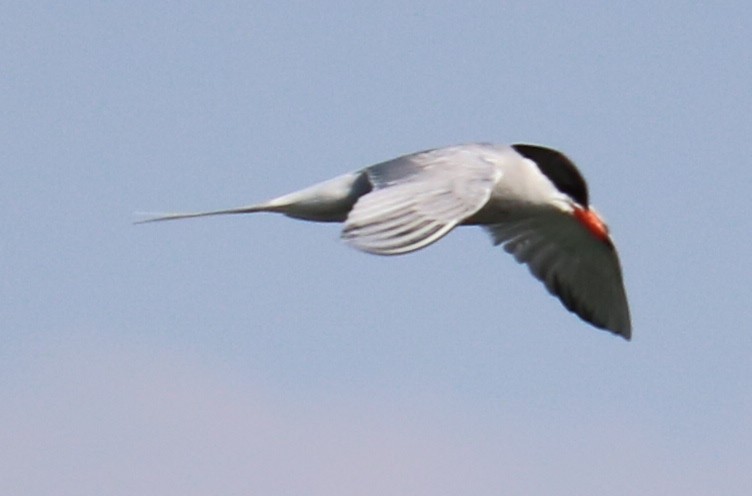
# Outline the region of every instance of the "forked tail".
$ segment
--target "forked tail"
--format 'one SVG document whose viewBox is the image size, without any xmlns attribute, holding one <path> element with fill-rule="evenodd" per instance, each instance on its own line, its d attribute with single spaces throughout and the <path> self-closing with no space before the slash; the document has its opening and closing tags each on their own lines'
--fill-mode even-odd
<svg viewBox="0 0 752 496">
<path fill-rule="evenodd" d="M 142 224 L 156 222 L 211 216 L 233 214 L 241 214 L 268 211 L 277 211 L 273 206 L 263 205 L 253 205 L 222 210 L 198 212 L 180 213 L 172 213 L 158 214 L 155 216 L 149 218 L 134 222 L 134 224 Z M 154 215 L 148 213 L 144 215 Z"/>
<path fill-rule="evenodd" d="M 218 215 L 251 213 L 258 212 L 274 212 L 283 214 L 297 219 L 320 222 L 343 222 L 357 200 L 363 195 L 371 191 L 372 187 L 367 176 L 363 171 L 345 174 L 332 179 L 289 194 L 284 195 L 266 202 L 242 207 L 213 211 L 186 213 L 156 214 L 146 219 L 134 223 L 138 224 Z"/>
</svg>

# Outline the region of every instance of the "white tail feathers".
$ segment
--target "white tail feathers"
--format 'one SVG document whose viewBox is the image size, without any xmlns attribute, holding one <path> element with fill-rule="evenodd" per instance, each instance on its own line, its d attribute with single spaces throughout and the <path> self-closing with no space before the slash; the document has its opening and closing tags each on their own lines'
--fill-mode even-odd
<svg viewBox="0 0 752 496">
<path fill-rule="evenodd" d="M 270 212 L 281 213 L 294 218 L 305 220 L 321 222 L 343 222 L 359 197 L 371 191 L 371 185 L 365 173 L 357 172 L 343 175 L 296 192 L 284 195 L 264 203 L 222 210 L 190 213 L 178 213 L 156 214 L 146 219 L 134 223 L 138 224 L 219 215 L 252 213 L 259 212 Z"/>
<path fill-rule="evenodd" d="M 260 204 L 234 208 L 212 211 L 185 213 L 144 214 L 152 216 L 146 219 L 134 222 L 134 224 L 140 224 L 172 220 L 176 220 L 200 217 L 220 215 L 253 213 L 266 211 L 273 212 L 279 210 L 266 204 Z"/>
</svg>

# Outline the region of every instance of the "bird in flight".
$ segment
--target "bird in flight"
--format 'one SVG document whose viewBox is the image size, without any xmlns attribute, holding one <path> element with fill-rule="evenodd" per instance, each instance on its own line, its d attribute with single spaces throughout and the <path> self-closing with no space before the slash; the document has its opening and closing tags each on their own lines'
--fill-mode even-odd
<svg viewBox="0 0 752 496">
<path fill-rule="evenodd" d="M 479 225 L 489 233 L 495 245 L 500 245 L 519 262 L 527 265 L 530 271 L 569 310 L 596 327 L 607 330 L 628 340 L 631 336 L 631 321 L 618 255 L 606 225 L 589 203 L 587 184 L 573 162 L 556 150 L 532 144 L 501 145 L 473 143 L 418 152 L 373 165 L 262 203 L 216 211 L 168 214 L 140 221 L 144 223 L 215 215 L 272 212 L 307 221 L 344 223 L 341 236 L 346 243 L 365 252 L 380 255 L 400 255 L 421 249 L 437 241 L 459 225 Z"/>
</svg>

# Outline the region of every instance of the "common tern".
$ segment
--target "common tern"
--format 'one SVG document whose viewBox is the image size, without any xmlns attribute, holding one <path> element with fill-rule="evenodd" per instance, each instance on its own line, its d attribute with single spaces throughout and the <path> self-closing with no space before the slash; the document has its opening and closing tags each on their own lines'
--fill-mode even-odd
<svg viewBox="0 0 752 496">
<path fill-rule="evenodd" d="M 438 241 L 458 225 L 479 225 L 488 231 L 495 245 L 500 245 L 519 262 L 527 265 L 530 271 L 569 310 L 596 327 L 607 330 L 628 340 L 631 336 L 631 321 L 618 255 L 606 224 L 590 205 L 587 184 L 573 162 L 560 152 L 546 147 L 528 144 L 496 145 L 482 142 L 416 152 L 370 166 L 265 202 L 225 210 L 169 214 L 144 220 L 140 223 L 216 215 L 272 212 L 307 221 L 344 223 L 341 237 L 350 245 L 365 252 L 380 255 L 397 255 L 416 251 Z"/>
</svg>

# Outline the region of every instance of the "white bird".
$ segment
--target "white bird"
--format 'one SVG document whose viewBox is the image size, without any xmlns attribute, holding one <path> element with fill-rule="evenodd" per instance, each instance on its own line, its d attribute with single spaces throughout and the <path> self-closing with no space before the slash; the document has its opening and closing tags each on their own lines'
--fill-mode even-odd
<svg viewBox="0 0 752 496">
<path fill-rule="evenodd" d="M 371 166 L 262 203 L 219 211 L 169 214 L 145 220 L 140 223 L 216 215 L 261 212 L 281 213 L 293 218 L 322 222 L 344 222 L 342 238 L 354 248 L 377 255 L 397 255 L 419 250 L 439 240 L 458 225 L 479 225 L 488 231 L 496 245 L 501 245 L 521 263 L 527 264 L 531 273 L 544 283 L 549 292 L 558 297 L 565 307 L 596 327 L 608 330 L 629 340 L 631 336 L 630 315 L 618 257 L 607 226 L 590 205 L 586 182 L 574 164 L 564 154 L 552 149 L 530 144 L 498 145 L 479 143 L 434 149 L 407 155 Z"/>
</svg>

